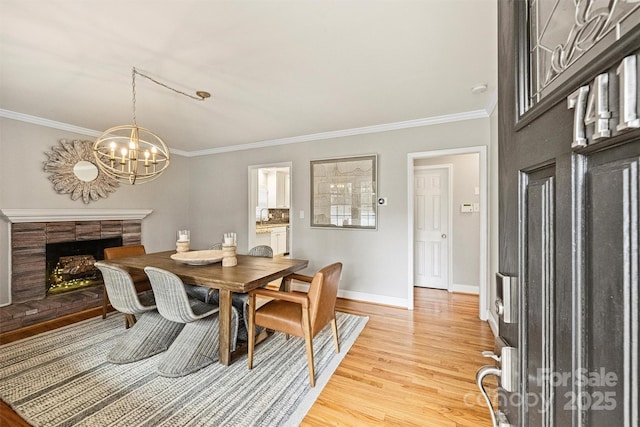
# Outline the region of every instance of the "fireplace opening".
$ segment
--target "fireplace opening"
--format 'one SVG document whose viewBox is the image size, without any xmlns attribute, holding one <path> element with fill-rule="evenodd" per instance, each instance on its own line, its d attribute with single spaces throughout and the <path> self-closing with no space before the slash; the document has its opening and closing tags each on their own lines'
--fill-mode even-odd
<svg viewBox="0 0 640 427">
<path fill-rule="evenodd" d="M 95 262 L 104 259 L 103 252 L 105 248 L 118 246 L 122 246 L 122 237 L 103 239 L 51 243 L 46 245 L 46 276 L 47 294 L 57 294 L 75 290 L 103 283 L 100 271 L 94 266 Z"/>
</svg>

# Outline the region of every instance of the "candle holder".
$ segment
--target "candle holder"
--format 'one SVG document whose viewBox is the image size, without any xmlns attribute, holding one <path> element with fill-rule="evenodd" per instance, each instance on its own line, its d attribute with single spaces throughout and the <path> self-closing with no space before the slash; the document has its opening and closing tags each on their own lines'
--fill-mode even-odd
<svg viewBox="0 0 640 427">
<path fill-rule="evenodd" d="M 177 233 L 176 251 L 180 253 L 181 252 L 186 252 L 190 250 L 190 230 L 178 230 Z"/>
<path fill-rule="evenodd" d="M 232 267 L 237 265 L 236 249 L 236 245 L 227 245 L 223 244 L 222 249 L 223 254 L 222 265 L 224 267 Z"/>
</svg>

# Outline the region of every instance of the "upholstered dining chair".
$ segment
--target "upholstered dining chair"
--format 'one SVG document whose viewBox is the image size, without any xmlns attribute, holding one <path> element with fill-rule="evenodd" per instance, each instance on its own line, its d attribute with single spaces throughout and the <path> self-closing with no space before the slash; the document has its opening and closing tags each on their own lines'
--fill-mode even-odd
<svg viewBox="0 0 640 427">
<path fill-rule="evenodd" d="M 177 275 L 163 269 L 147 266 L 144 270 L 150 280 L 154 293 L 159 313 L 168 320 L 184 324 L 184 328 L 158 364 L 157 371 L 159 375 L 167 377 L 179 377 L 187 375 L 215 362 L 219 359 L 219 319 L 217 315 L 220 308 L 216 305 L 206 303 L 188 296 L 182 281 Z M 238 326 L 238 315 L 236 310 L 232 307 L 231 344 L 231 351 L 235 350 Z"/>
<path fill-rule="evenodd" d="M 105 248 L 103 254 L 105 260 L 109 260 L 132 256 L 145 255 L 146 251 L 144 245 L 126 245 L 115 247 Z M 140 293 L 151 289 L 151 286 L 145 274 L 133 274 L 132 278 L 135 286 L 136 292 Z M 106 288 L 103 289 L 103 298 L 102 315 L 103 319 L 106 319 L 108 306 L 110 302 Z M 128 328 L 134 325 L 137 318 L 132 314 L 125 314 L 125 327 Z"/>
<path fill-rule="evenodd" d="M 293 335 L 305 339 L 308 367 L 311 387 L 315 387 L 315 374 L 313 348 L 313 338 L 330 322 L 332 326 L 335 351 L 339 353 L 339 342 L 337 326 L 335 315 L 335 305 L 342 268 L 342 263 L 334 263 L 319 270 L 313 277 L 297 274 L 288 275 L 285 280 L 298 280 L 310 283 L 309 292 L 290 292 L 261 288 L 250 291 L 249 298 L 248 368 L 252 370 L 255 342 L 254 327 L 257 325 L 277 331 L 284 332 L 286 336 Z M 274 299 L 256 310 L 256 296 L 268 297 Z"/>
<path fill-rule="evenodd" d="M 115 345 L 107 355 L 107 361 L 118 364 L 128 363 L 141 360 L 167 350 L 183 328 L 183 324 L 168 320 L 159 314 L 155 305 L 145 305 L 141 303 L 131 275 L 125 270 L 119 267 L 106 264 L 99 261 L 94 264 L 102 273 L 104 284 L 113 307 L 126 315 L 139 316 L 138 320 Z"/>
</svg>

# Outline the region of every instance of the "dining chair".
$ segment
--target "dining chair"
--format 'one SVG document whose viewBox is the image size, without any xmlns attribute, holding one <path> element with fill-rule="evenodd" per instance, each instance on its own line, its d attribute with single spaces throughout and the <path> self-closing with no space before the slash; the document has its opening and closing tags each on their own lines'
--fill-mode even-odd
<svg viewBox="0 0 640 427">
<path fill-rule="evenodd" d="M 126 245 L 115 247 L 105 248 L 103 252 L 104 259 L 108 260 L 132 256 L 144 255 L 146 253 L 144 245 Z M 150 290 L 151 286 L 146 276 L 140 273 L 136 274 L 134 273 L 132 276 L 136 291 L 139 293 Z M 110 301 L 105 287 L 103 290 L 103 295 L 102 318 L 106 320 L 108 306 Z M 128 328 L 134 325 L 136 321 L 135 316 L 131 314 L 125 314 L 125 327 Z"/>
<path fill-rule="evenodd" d="M 184 328 L 165 354 L 159 363 L 157 369 L 158 374 L 165 377 L 179 377 L 187 375 L 213 363 L 219 359 L 219 319 L 217 315 L 220 308 L 216 305 L 206 303 L 188 296 L 182 280 L 176 275 L 163 269 L 147 266 L 144 270 L 150 280 L 154 293 L 159 313 L 168 320 L 184 324 Z M 231 345 L 231 351 L 235 351 L 238 327 L 238 313 L 232 306 Z"/>
<path fill-rule="evenodd" d="M 185 284 L 185 288 L 189 296 L 193 298 L 197 299 L 206 303 L 217 303 L 218 299 L 214 294 L 217 290 L 197 285 L 189 284 Z M 222 250 L 222 242 L 218 242 L 210 245 L 209 250 Z"/>
<path fill-rule="evenodd" d="M 232 293 L 232 304 L 242 316 L 239 322 L 238 335 L 237 340 L 243 342 L 247 342 L 248 336 L 248 294 L 246 293 Z M 249 249 L 248 256 L 264 257 L 273 258 L 273 251 L 271 247 L 266 245 L 260 245 Z M 215 288 L 207 297 L 208 302 L 213 303 L 218 303 L 219 299 L 219 291 Z M 257 328 L 255 333 L 258 334 L 262 331 L 262 328 Z M 188 293 L 190 293 L 192 289 L 188 289 Z"/>
<path fill-rule="evenodd" d="M 107 356 L 107 361 L 118 364 L 128 363 L 141 360 L 167 350 L 183 328 L 183 324 L 168 320 L 159 314 L 155 305 L 145 305 L 141 303 L 131 275 L 124 269 L 98 261 L 94 265 L 101 271 L 105 287 L 113 307 L 126 315 L 137 315 L 139 319 L 123 336 L 110 351 Z"/>
<path fill-rule="evenodd" d="M 272 258 L 273 256 L 273 251 L 271 247 L 267 245 L 259 245 L 254 247 L 249 250 L 248 255 L 252 256 L 265 257 Z"/>
<path fill-rule="evenodd" d="M 297 274 L 286 276 L 286 280 L 298 280 L 310 283 L 308 292 L 292 292 L 261 288 L 250 291 L 248 300 L 249 312 L 248 357 L 248 368 L 253 369 L 253 362 L 255 339 L 255 335 L 251 333 L 256 325 L 277 331 L 284 332 L 287 339 L 290 334 L 304 339 L 305 343 L 311 388 L 315 386 L 315 374 L 313 348 L 313 338 L 330 322 L 332 326 L 335 351 L 339 353 L 339 343 L 337 325 L 335 315 L 335 304 L 343 264 L 338 262 L 325 267 L 318 271 L 313 277 Z M 256 309 L 256 296 L 270 297 L 272 301 Z"/>
</svg>

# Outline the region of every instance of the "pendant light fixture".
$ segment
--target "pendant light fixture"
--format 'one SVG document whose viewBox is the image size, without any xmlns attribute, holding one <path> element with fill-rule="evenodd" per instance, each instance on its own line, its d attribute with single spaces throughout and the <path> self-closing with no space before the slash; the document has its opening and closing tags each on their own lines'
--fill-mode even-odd
<svg viewBox="0 0 640 427">
<path fill-rule="evenodd" d="M 133 185 L 137 183 L 143 183 L 151 181 L 156 178 L 166 170 L 170 163 L 169 149 L 163 140 L 155 133 L 145 128 L 138 126 L 136 119 L 136 75 L 146 78 L 159 85 L 196 100 L 202 101 L 210 97 L 210 93 L 203 91 L 196 91 L 196 97 L 170 87 L 146 75 L 139 72 L 133 66 L 132 71 L 132 100 L 133 120 L 132 124 L 113 127 L 105 131 L 96 141 L 93 148 L 96 162 L 99 168 L 107 175 L 121 183 Z"/>
</svg>

